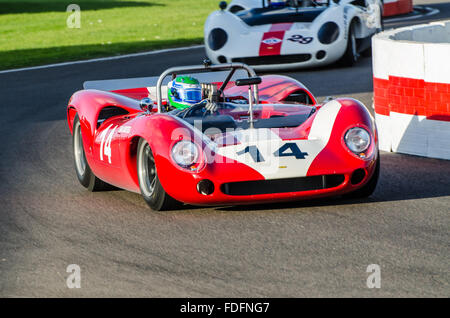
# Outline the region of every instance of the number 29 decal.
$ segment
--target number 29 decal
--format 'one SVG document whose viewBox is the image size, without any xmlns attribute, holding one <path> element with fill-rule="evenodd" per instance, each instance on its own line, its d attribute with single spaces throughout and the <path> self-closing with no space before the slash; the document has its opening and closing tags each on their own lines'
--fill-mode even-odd
<svg viewBox="0 0 450 318">
<path fill-rule="evenodd" d="M 296 143 L 286 143 L 272 154 L 276 157 L 288 157 L 292 156 L 298 159 L 304 159 L 309 154 L 306 152 L 302 152 Z M 246 148 L 236 153 L 238 155 L 243 155 L 249 153 L 252 158 L 253 162 L 264 162 L 265 160 L 257 147 L 258 146 L 247 146 Z"/>
<path fill-rule="evenodd" d="M 296 34 L 294 35 L 293 35 L 289 38 L 286 40 L 293 42 L 295 42 L 301 44 L 308 44 L 312 42 L 313 40 L 313 38 L 311 37 L 305 37 L 301 35 L 297 34 Z"/>
<path fill-rule="evenodd" d="M 100 136 L 101 140 L 100 149 L 100 160 L 104 162 L 104 156 L 108 157 L 108 161 L 110 165 L 111 163 L 111 155 L 112 157 L 111 148 L 111 143 L 114 133 L 118 126 L 116 126 L 110 130 L 110 128 L 114 125 L 112 124 L 106 128 L 101 134 Z"/>
</svg>

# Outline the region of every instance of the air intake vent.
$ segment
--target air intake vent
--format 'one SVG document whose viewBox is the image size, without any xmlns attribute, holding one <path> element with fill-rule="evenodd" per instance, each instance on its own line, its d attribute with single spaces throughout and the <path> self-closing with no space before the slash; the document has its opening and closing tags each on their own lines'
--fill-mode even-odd
<svg viewBox="0 0 450 318">
<path fill-rule="evenodd" d="M 293 192 L 317 190 L 332 188 L 336 187 L 343 183 L 345 179 L 344 175 L 324 175 L 295 178 L 268 180 L 262 180 L 226 183 L 221 185 L 221 190 L 224 194 L 237 196 L 242 195 L 254 195 L 269 194 Z"/>
<path fill-rule="evenodd" d="M 263 56 L 253 57 L 233 58 L 231 62 L 239 62 L 251 65 L 278 64 L 283 64 L 298 63 L 307 61 L 311 59 L 311 54 L 296 54 L 294 55 L 283 55 Z"/>
</svg>

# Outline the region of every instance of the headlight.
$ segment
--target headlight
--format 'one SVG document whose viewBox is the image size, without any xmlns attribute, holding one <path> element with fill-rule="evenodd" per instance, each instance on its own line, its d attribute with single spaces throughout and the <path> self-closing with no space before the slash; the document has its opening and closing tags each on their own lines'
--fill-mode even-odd
<svg viewBox="0 0 450 318">
<path fill-rule="evenodd" d="M 352 152 L 358 155 L 360 155 L 365 152 L 369 148 L 371 141 L 370 134 L 364 129 L 359 127 L 355 127 L 348 130 L 345 135 L 344 139 L 347 146 Z"/>
<path fill-rule="evenodd" d="M 228 38 L 227 34 L 223 29 L 219 28 L 214 28 L 210 33 L 208 37 L 208 44 L 211 49 L 211 50 L 216 51 L 222 48 L 226 43 Z"/>
<path fill-rule="evenodd" d="M 173 160 L 181 167 L 193 170 L 194 166 L 198 163 L 199 155 L 199 151 L 197 146 L 193 142 L 185 140 L 183 140 L 176 143 L 173 147 L 171 152 Z"/>
<path fill-rule="evenodd" d="M 318 36 L 319 41 L 323 44 L 330 44 L 337 40 L 337 39 L 339 35 L 339 28 L 337 24 L 333 22 L 325 22 L 327 23 L 323 24 L 321 28 L 319 29 Z"/>
</svg>

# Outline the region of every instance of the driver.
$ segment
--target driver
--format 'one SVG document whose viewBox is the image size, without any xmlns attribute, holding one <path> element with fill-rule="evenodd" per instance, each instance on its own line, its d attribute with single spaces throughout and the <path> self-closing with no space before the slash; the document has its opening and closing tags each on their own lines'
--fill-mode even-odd
<svg viewBox="0 0 450 318">
<path fill-rule="evenodd" d="M 189 76 L 177 76 L 175 79 L 168 83 L 168 102 L 171 107 L 176 109 L 181 110 L 188 108 L 195 104 L 197 104 L 202 101 L 202 87 L 197 79 Z"/>
<path fill-rule="evenodd" d="M 202 99 L 202 86 L 196 78 L 188 76 L 177 76 L 175 79 L 168 83 L 168 103 L 169 107 L 178 111 L 186 110 L 192 106 L 197 104 L 202 107 L 211 114 L 217 111 L 218 107 L 216 100 L 217 89 L 213 85 L 208 91 L 208 96 L 206 99 Z"/>
</svg>

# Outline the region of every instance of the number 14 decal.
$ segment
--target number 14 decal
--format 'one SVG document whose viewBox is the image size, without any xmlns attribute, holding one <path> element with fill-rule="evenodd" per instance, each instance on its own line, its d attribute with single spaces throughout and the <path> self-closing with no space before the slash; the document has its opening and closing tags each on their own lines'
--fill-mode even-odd
<svg viewBox="0 0 450 318">
<path fill-rule="evenodd" d="M 111 125 L 106 128 L 101 134 L 100 139 L 101 137 L 100 152 L 100 160 L 103 161 L 104 159 L 104 155 L 108 157 L 108 161 L 110 165 L 111 163 L 111 143 L 114 133 L 118 126 L 115 126 L 108 135 L 108 133 L 113 125 L 112 123 Z M 105 136 L 109 135 L 108 136 L 108 137 Z"/>
<path fill-rule="evenodd" d="M 293 156 L 297 159 L 305 159 L 305 156 L 308 156 L 308 153 L 302 152 L 296 143 L 287 143 L 274 152 L 274 156 L 279 157 L 288 157 Z M 258 146 L 248 146 L 243 150 L 237 152 L 237 155 L 243 155 L 246 153 L 250 154 L 254 162 L 264 162 L 265 160 L 257 147 Z"/>
</svg>

